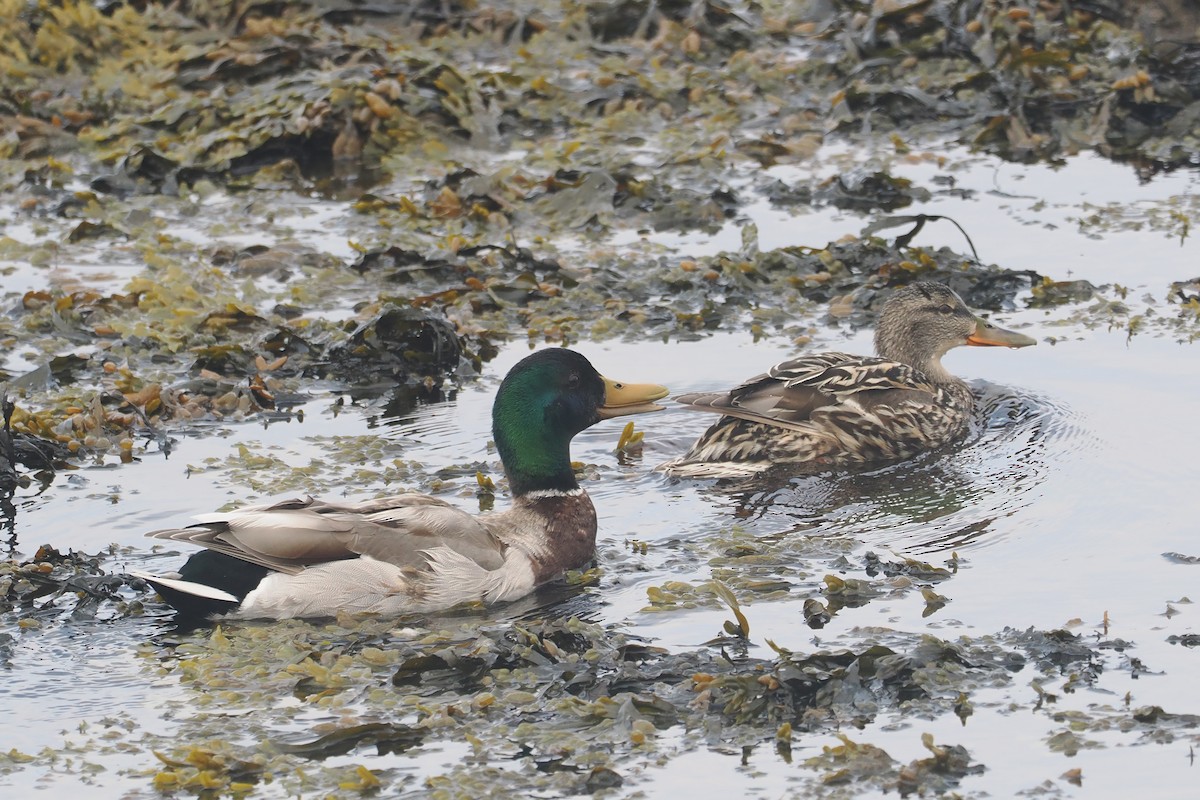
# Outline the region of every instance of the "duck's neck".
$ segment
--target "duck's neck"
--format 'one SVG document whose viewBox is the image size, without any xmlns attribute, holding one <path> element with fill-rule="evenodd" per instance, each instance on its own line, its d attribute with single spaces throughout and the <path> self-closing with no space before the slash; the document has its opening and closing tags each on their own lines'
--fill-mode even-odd
<svg viewBox="0 0 1200 800">
<path fill-rule="evenodd" d="M 494 425 L 494 437 L 513 495 L 519 497 L 528 495 L 544 497 L 578 492 L 580 488 L 571 465 L 569 446 L 571 440 L 539 426 L 496 418 Z"/>
<path fill-rule="evenodd" d="M 935 383 L 943 385 L 965 385 L 961 379 L 951 373 L 942 365 L 940 357 L 935 357 L 926 360 L 924 364 L 912 364 L 924 374 L 930 380 Z"/>
<path fill-rule="evenodd" d="M 944 385 L 966 385 L 963 381 L 949 372 L 941 363 L 941 359 L 949 348 L 936 351 L 914 346 L 911 342 L 899 338 L 888 336 L 882 327 L 877 328 L 875 340 L 876 352 L 880 357 L 905 364 L 916 369 L 934 383 Z"/>
<path fill-rule="evenodd" d="M 942 401 L 969 413 L 974 407 L 974 397 L 967 383 L 944 368 L 941 362 L 941 354 L 926 355 L 922 358 L 907 358 L 898 354 L 885 355 L 881 353 L 882 357 L 912 366 L 943 392 Z"/>
</svg>

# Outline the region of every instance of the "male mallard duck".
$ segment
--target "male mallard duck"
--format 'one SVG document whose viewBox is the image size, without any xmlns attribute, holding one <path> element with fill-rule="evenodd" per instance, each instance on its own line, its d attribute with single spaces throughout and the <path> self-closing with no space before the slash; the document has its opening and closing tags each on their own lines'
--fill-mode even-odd
<svg viewBox="0 0 1200 800">
<path fill-rule="evenodd" d="M 954 291 L 939 282 L 915 282 L 896 291 L 882 307 L 875 334 L 876 358 L 829 352 L 784 361 L 728 392 L 685 394 L 674 399 L 690 409 L 723 414 L 685 454 L 658 468 L 679 477 L 735 477 L 753 475 L 778 465 L 801 471 L 898 461 L 957 440 L 967 432 L 974 399 L 968 386 L 941 366 L 941 357 L 951 348 L 962 345 L 1022 347 L 1037 344 L 1031 337 L 997 327 L 972 313 Z"/>
<path fill-rule="evenodd" d="M 493 406 L 493 435 L 513 496 L 510 510 L 474 516 L 433 497 L 413 493 L 343 505 L 307 498 L 203 516 L 197 525 L 146 534 L 153 538 L 183 541 L 207 548 L 189 558 L 177 575 L 143 575 L 176 610 L 196 617 L 223 614 L 237 618 L 333 617 L 337 612 L 393 614 L 439 610 L 467 601 L 499 602 L 519 598 L 570 569 L 585 565 L 593 556 L 598 519 L 590 498 L 576 481 L 568 449 L 573 436 L 603 419 L 663 409 L 652 402 L 669 394 L 665 386 L 624 384 L 602 377 L 580 353 L 554 347 L 534 353 L 514 366 L 500 385 Z"/>
</svg>

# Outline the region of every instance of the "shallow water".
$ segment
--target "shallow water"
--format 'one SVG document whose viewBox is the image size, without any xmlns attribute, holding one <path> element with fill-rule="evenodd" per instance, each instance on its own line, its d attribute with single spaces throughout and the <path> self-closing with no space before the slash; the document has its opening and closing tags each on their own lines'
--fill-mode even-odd
<svg viewBox="0 0 1200 800">
<path fill-rule="evenodd" d="M 767 639 L 793 650 L 850 645 L 880 631 L 927 632 L 947 640 L 1033 627 L 1124 639 L 1142 667 L 1115 653 L 1095 686 L 1060 695 L 1055 711 L 1087 713 L 1105 705 L 1159 706 L 1173 713 L 1200 713 L 1195 650 L 1166 641 L 1173 634 L 1195 633 L 1200 566 L 1175 563 L 1163 553 L 1198 555 L 1195 491 L 1200 484 L 1200 429 L 1194 423 L 1200 379 L 1196 350 L 1166 337 L 1056 323 L 1065 313 L 1023 309 L 997 317 L 1043 340 L 1022 351 L 974 348 L 951 352 L 945 364 L 971 380 L 981 399 L 976 432 L 950 451 L 860 474 L 822 474 L 754 488 L 672 480 L 651 468 L 682 451 L 709 422 L 703 415 L 679 409 L 633 419 L 646 434 L 644 453 L 632 459 L 612 452 L 621 426 L 605 422 L 576 437 L 574 458 L 594 466 L 587 485 L 600 514 L 599 583 L 493 612 L 505 620 L 551 601 L 550 612 L 614 624 L 669 649 L 698 648 L 718 634 L 729 610 L 707 604 L 689 610 L 649 611 L 647 589 L 674 580 L 701 584 L 720 570 L 723 540 L 744 535 L 782 548 L 754 578 L 786 582 L 789 591 L 759 600 L 743 594 L 753 656 L 770 657 Z M 319 477 L 330 496 L 424 487 L 385 486 L 378 476 L 393 459 L 419 462 L 418 484 L 443 470 L 450 501 L 476 510 L 474 467 L 497 474 L 496 456 L 487 448 L 490 403 L 499 378 L 530 349 L 521 342 L 504 347 L 481 379 L 450 400 L 389 419 L 378 402 L 337 406 L 330 396 L 306 404 L 304 420 L 236 425 L 176 441 L 168 453 L 148 442 L 133 465 L 86 467 L 18 497 L 17 548 L 28 556 L 42 542 L 93 552 L 112 542 L 133 548 L 110 568 L 160 569 L 180 563 L 179 552 L 152 552 L 142 533 L 218 507 L 294 492 L 275 472 L 244 469 L 229 461 L 243 446 L 297 468 L 323 459 Z M 1169 282 L 1196 276 L 1197 246 L 1145 227 L 1094 233 L 1069 226 L 1083 199 L 1095 204 L 1189 196 L 1196 178 L 1181 174 L 1139 185 L 1127 170 L 1091 158 L 1057 169 L 985 163 L 959 175 L 980 194 L 952 209 L 987 261 L 1139 287 L 1161 299 Z M 1195 787 L 1195 729 L 1168 741 L 1145 742 L 1138 732 L 1091 727 L 1085 737 L 1098 745 L 1067 757 L 1045 741 L 1070 722 L 1031 707 L 1037 673 L 1029 666 L 1007 686 L 979 692 L 971 718 L 907 718 L 902 710 L 886 710 L 854 737 L 881 746 L 902 763 L 925 755 L 919 734 L 965 746 L 988 771 L 963 780 L 964 796 L 1010 796 L 1050 781 L 1066 795 L 1077 792 L 1059 776 L 1078 767 L 1087 797 L 1190 797 Z M 22 721 L 19 738 L 10 724 L 0 750 L 58 748 L 127 722 L 165 736 L 177 729 L 196 693 L 176 677 L 160 675 L 137 646 L 169 631 L 164 619 L 54 622 L 35 634 L 2 627 L 16 638 L 0 692 L 10 718 Z M 813 775 L 801 762 L 836 741 L 831 735 L 796 737 L 790 765 L 767 744 L 749 751 L 706 747 L 677 729 L 660 738 L 661 764 L 637 766 L 621 795 L 728 792 L 765 799 L 796 790 Z M 668 384 L 675 393 L 732 385 L 797 350 L 787 341 L 726 332 L 689 342 L 581 343 L 575 346 L 611 377 Z M 949 601 L 931 613 L 919 592 L 901 592 L 842 609 L 819 632 L 805 627 L 800 607 L 845 555 L 905 555 L 939 566 L 956 558 L 957 574 L 933 588 Z M 103 771 L 33 767 L 0 774 L 0 787 L 21 797 L 38 788 L 76 791 L 80 797 L 150 796 L 154 764 L 133 750 L 105 756 Z M 409 790 L 457 765 L 466 754 L 462 744 L 444 739 L 392 757 L 359 753 L 347 762 L 404 772 Z M 763 206 L 757 222 L 763 247 L 795 242 L 797 220 Z M 326 456 L 342 437 L 377 436 L 384 445 L 357 464 Z M 861 218 L 836 212 L 799 218 L 823 240 L 861 226 Z M 870 334 L 823 328 L 812 346 L 869 352 Z M 296 707 L 293 734 L 333 717 L 288 698 Z M 827 557 L 786 556 L 790 541 L 827 540 Z M 682 245 L 703 253 L 722 245 L 720 232 Z M 38 286 L 37 273 L 25 272 L 4 291 Z M 682 246 L 665 236 L 639 244 Z M 957 231 L 939 231 L 960 250 Z M 937 199 L 927 211 L 952 213 Z"/>
</svg>

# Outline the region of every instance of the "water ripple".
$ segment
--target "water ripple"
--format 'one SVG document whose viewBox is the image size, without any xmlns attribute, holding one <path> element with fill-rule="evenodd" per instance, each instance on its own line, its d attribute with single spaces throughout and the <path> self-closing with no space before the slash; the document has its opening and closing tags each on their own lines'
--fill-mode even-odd
<svg viewBox="0 0 1200 800">
<path fill-rule="evenodd" d="M 878 544 L 923 553 L 986 545 L 999 540 L 1010 526 L 996 526 L 996 522 L 1030 506 L 1040 498 L 1049 467 L 1099 444 L 1073 411 L 1054 399 L 986 382 L 973 384 L 979 400 L 971 435 L 957 446 L 873 470 L 799 476 L 772 483 L 713 484 L 703 490 L 712 501 L 729 507 L 736 520 L 757 530 L 779 530 L 781 526 L 811 534 L 850 535 Z"/>
</svg>

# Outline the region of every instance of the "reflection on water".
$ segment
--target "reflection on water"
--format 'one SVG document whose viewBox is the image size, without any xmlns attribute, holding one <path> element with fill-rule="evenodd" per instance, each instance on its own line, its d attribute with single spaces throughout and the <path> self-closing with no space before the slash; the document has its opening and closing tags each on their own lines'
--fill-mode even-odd
<svg viewBox="0 0 1200 800">
<path fill-rule="evenodd" d="M 386 390 L 376 395 L 356 391 L 353 396 L 357 399 L 368 399 L 383 398 L 384 402 L 380 412 L 381 420 L 388 424 L 403 425 L 420 419 L 424 408 L 430 406 L 454 401 L 457 394 L 456 389 L 439 386 L 427 386 L 423 384 L 416 385 L 386 386 Z"/>
<path fill-rule="evenodd" d="M 782 523 L 807 534 L 852 535 L 872 544 L 892 545 L 916 552 L 931 552 L 989 544 L 993 521 L 1035 503 L 1050 461 L 1059 461 L 1095 442 L 1068 408 L 1050 399 L 986 382 L 974 383 L 978 401 L 972 435 L 957 446 L 873 470 L 775 478 L 776 484 L 718 483 L 706 489 L 713 496 L 725 495 L 737 520 L 753 529 L 778 530 Z"/>
</svg>

